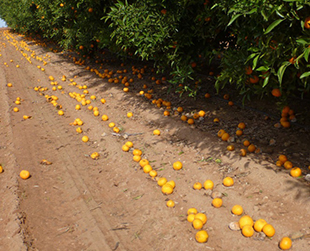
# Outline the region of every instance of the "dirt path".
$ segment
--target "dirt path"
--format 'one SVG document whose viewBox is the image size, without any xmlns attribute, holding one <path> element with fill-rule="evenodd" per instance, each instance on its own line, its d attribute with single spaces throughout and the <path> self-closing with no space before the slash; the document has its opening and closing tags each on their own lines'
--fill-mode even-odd
<svg viewBox="0 0 310 251">
<path fill-rule="evenodd" d="M 212 133 L 199 131 L 174 118 L 162 116 L 162 111 L 155 108 L 146 100 L 133 94 L 123 92 L 121 87 L 110 83 L 85 70 L 85 66 L 78 66 L 69 61 L 60 53 L 52 53 L 46 48 L 29 41 L 27 46 L 21 37 L 1 31 L 0 86 L 1 163 L 4 168 L 0 181 L 3 198 L 1 202 L 0 250 L 254 250 L 277 250 L 277 243 L 284 236 L 292 234 L 304 235 L 294 241 L 292 250 L 308 250 L 310 229 L 309 186 L 308 182 L 290 177 L 287 172 L 280 171 L 269 156 L 239 158 L 238 153 L 225 151 L 226 145 L 218 140 Z M 271 240 L 257 233 L 251 238 L 244 238 L 239 231 L 228 230 L 228 224 L 241 218 L 229 213 L 234 204 L 241 204 L 246 212 L 255 219 L 264 218 L 276 228 L 276 234 Z M 143 157 L 149 160 L 160 176 L 176 182 L 175 192 L 167 197 L 162 194 L 159 187 L 132 159 L 132 154 L 121 150 L 123 144 L 128 140 L 133 141 L 134 147 L 143 150 Z M 202 245 L 195 241 L 195 231 L 186 219 L 187 210 L 192 207 L 206 213 L 208 220 L 204 228 L 208 231 L 209 241 Z M 80 111 L 74 108 L 79 103 L 67 94 L 74 92 L 83 93 L 77 87 L 69 85 L 72 78 L 79 85 L 88 85 L 89 95 L 96 95 L 97 99 L 90 104 L 99 108 L 100 116 L 96 117 L 84 105 Z M 203 182 L 208 179 L 214 180 L 215 190 L 223 193 L 224 206 L 218 209 L 211 207 L 212 200 L 206 190 L 195 191 L 191 188 L 195 182 Z M 44 95 L 56 95 L 65 115 L 60 117 L 56 108 L 45 99 Z M 113 130 L 107 126 L 112 121 L 125 133 L 130 135 L 128 139 L 113 135 Z M 84 120 L 83 134 L 78 134 L 75 126 L 69 125 L 77 118 Z M 236 184 L 231 188 L 222 187 L 222 179 L 227 176 L 233 177 Z M 53 91 L 48 76 L 54 76 L 62 90 Z M 30 170 L 31 179 L 21 180 L 18 174 L 23 169 Z M 184 170 L 174 171 L 171 164 L 178 160 L 183 161 Z M 168 198 L 176 202 L 176 208 L 167 208 L 165 204 Z M 95 151 L 101 155 L 97 161 L 89 157 Z M 46 91 L 34 91 L 35 86 L 48 87 Z M 51 165 L 40 165 L 42 158 L 51 161 Z M 160 129 L 161 136 L 151 135 L 154 129 Z M 85 143 L 80 139 L 86 134 L 91 141 Z M 101 121 L 102 114 L 109 115 L 109 121 Z M 21 105 L 13 104 L 17 97 L 21 97 Z M 135 115 L 130 119 L 125 115 L 130 111 Z M 22 115 L 30 115 L 31 119 L 24 120 Z M 100 102 L 101 98 L 107 99 L 105 105 Z M 20 112 L 13 112 L 13 107 L 18 107 Z M 61 81 L 63 74 L 67 77 L 67 81 Z M 12 83 L 13 87 L 6 87 L 7 83 Z"/>
</svg>

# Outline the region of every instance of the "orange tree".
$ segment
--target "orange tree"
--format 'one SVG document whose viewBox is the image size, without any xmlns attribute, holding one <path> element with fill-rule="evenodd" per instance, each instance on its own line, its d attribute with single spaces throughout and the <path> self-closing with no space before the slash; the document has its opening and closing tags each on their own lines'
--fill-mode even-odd
<svg viewBox="0 0 310 251">
<path fill-rule="evenodd" d="M 276 96 L 282 95 L 285 97 L 300 90 L 301 94 L 309 91 L 310 87 L 309 82 L 310 69 L 309 65 L 310 39 L 310 28 L 307 22 L 310 15 L 310 2 L 301 0 L 271 1 L 258 0 L 254 1 L 220 1 L 215 8 L 219 8 L 229 16 L 230 20 L 227 25 L 231 30 L 231 35 L 234 39 L 234 43 L 229 45 L 227 49 L 223 51 L 223 58 L 221 62 L 222 71 L 216 82 L 217 89 L 224 87 L 226 83 L 230 83 L 235 84 L 245 98 L 254 93 L 259 95 L 263 95 L 272 93 Z M 280 89 L 276 92 L 271 91 L 275 89 Z"/>
<path fill-rule="evenodd" d="M 148 0 L 142 1 L 124 0 L 120 1 L 106 0 L 57 0 L 53 1 L 43 0 L 1 0 L 0 5 L 0 15 L 12 28 L 21 33 L 38 34 L 55 41 L 65 49 L 74 49 L 85 56 L 97 53 L 97 49 L 108 48 L 121 56 L 128 56 L 137 57 L 143 60 L 152 60 L 155 64 L 163 69 L 169 67 L 173 78 L 169 81 L 174 84 L 185 83 L 191 83 L 196 71 L 203 71 L 205 65 L 209 64 L 215 56 L 221 58 L 221 72 L 216 81 L 216 86 L 218 90 L 228 83 L 233 84 L 245 98 L 253 94 L 264 96 L 275 89 L 272 93 L 282 97 L 298 91 L 302 94 L 309 91 L 309 68 L 310 2 L 306 0 L 222 0 L 218 1 L 210 0 L 193 0 L 189 1 L 173 0 Z M 191 95 L 195 95 L 199 90 L 195 84 L 195 88 L 185 84 L 181 87 L 189 91 Z"/>
</svg>

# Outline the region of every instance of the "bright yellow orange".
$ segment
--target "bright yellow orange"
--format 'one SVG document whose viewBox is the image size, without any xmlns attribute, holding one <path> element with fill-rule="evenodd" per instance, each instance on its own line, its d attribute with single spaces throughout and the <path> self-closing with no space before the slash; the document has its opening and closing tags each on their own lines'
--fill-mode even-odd
<svg viewBox="0 0 310 251">
<path fill-rule="evenodd" d="M 288 237 L 283 237 L 279 243 L 279 245 L 280 249 L 285 250 L 287 250 L 291 248 L 292 246 L 292 240 Z"/>
<path fill-rule="evenodd" d="M 263 228 L 267 223 L 264 219 L 260 219 L 256 221 L 255 222 L 254 227 L 255 231 L 260 232 L 264 229 Z"/>
<path fill-rule="evenodd" d="M 302 172 L 300 168 L 299 167 L 295 167 L 291 169 L 290 174 L 291 176 L 296 178 L 301 176 L 302 174 Z"/>
<path fill-rule="evenodd" d="M 22 170 L 20 173 L 20 177 L 25 180 L 29 178 L 30 176 L 30 172 L 26 170 Z"/>
<path fill-rule="evenodd" d="M 188 216 L 189 215 L 191 214 L 196 215 L 198 212 L 196 208 L 189 208 L 187 212 Z"/>
<path fill-rule="evenodd" d="M 157 182 L 157 184 L 161 187 L 167 183 L 167 179 L 165 177 L 161 177 Z"/>
<path fill-rule="evenodd" d="M 198 243 L 203 243 L 207 242 L 208 238 L 208 233 L 204 230 L 200 230 L 202 231 L 198 231 L 195 236 L 195 238 Z"/>
<path fill-rule="evenodd" d="M 172 200 L 168 200 L 166 204 L 168 206 L 166 207 L 173 208 L 175 206 L 175 202 Z"/>
<path fill-rule="evenodd" d="M 231 177 L 227 177 L 223 179 L 223 185 L 227 187 L 233 186 L 234 182 L 234 181 Z"/>
<path fill-rule="evenodd" d="M 198 213 L 195 215 L 195 219 L 200 219 L 204 225 L 207 221 L 207 216 L 203 213 Z"/>
<path fill-rule="evenodd" d="M 249 225 L 245 225 L 242 229 L 242 234 L 246 237 L 252 237 L 254 235 L 254 231 L 253 227 Z"/>
<path fill-rule="evenodd" d="M 178 170 L 182 169 L 182 165 L 183 167 L 182 162 L 178 161 L 177 161 L 173 163 L 173 168 L 174 170 Z"/>
<path fill-rule="evenodd" d="M 263 228 L 263 232 L 267 235 L 266 236 L 270 237 L 274 236 L 275 232 L 275 231 L 274 227 L 270 224 L 266 224 Z"/>
<path fill-rule="evenodd" d="M 214 198 L 212 202 L 212 205 L 216 208 L 220 208 L 222 206 L 223 202 L 221 198 Z"/>
<path fill-rule="evenodd" d="M 253 220 L 249 215 L 246 215 L 242 216 L 239 220 L 239 226 L 241 229 L 246 225 L 248 225 L 252 227 L 254 224 Z"/>
<path fill-rule="evenodd" d="M 196 182 L 195 184 L 194 182 L 193 189 L 198 190 L 200 190 L 202 188 L 202 184 L 200 182 Z"/>
<path fill-rule="evenodd" d="M 198 230 L 202 229 L 203 225 L 204 225 L 202 221 L 200 219 L 196 218 L 194 218 L 193 222 L 192 220 L 192 225 L 194 228 L 194 229 Z"/>
<path fill-rule="evenodd" d="M 204 183 L 204 189 L 208 190 L 208 189 L 212 190 L 214 188 L 214 184 L 213 181 L 209 180 L 206 180 Z"/>
<path fill-rule="evenodd" d="M 232 213 L 236 215 L 242 215 L 243 211 L 243 210 L 242 206 L 238 205 L 234 205 L 231 210 Z"/>
</svg>

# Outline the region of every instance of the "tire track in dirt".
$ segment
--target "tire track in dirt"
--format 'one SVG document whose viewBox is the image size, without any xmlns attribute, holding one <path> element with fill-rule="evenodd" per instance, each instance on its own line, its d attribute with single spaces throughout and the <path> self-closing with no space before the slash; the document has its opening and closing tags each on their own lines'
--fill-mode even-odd
<svg viewBox="0 0 310 251">
<path fill-rule="evenodd" d="M 46 134 L 53 145 L 63 146 L 68 145 L 63 151 L 58 151 L 57 158 L 61 160 L 61 165 L 59 165 L 67 183 L 66 189 L 70 188 L 69 194 L 76 199 L 72 208 L 80 210 L 82 217 L 78 220 L 80 228 L 89 229 L 83 233 L 83 238 L 90 243 L 88 248 L 98 250 L 102 249 L 107 250 L 112 249 L 107 243 L 106 238 L 115 245 L 120 240 L 114 235 L 109 233 L 110 226 L 104 219 L 105 217 L 100 210 L 89 211 L 90 209 L 96 207 L 96 203 L 92 201 L 86 205 L 83 199 L 83 192 L 90 191 L 80 176 L 76 167 L 78 163 L 74 163 L 75 152 L 70 150 L 67 139 L 58 133 L 63 131 L 62 126 L 54 126 L 63 124 L 56 118 L 56 122 L 51 110 L 47 112 L 37 105 L 46 106 L 35 94 L 29 87 L 31 80 L 26 76 L 30 75 L 25 72 L 26 68 L 22 71 L 14 69 L 8 77 L 8 81 L 3 82 L 14 82 L 14 89 L 23 90 L 23 98 L 25 102 L 20 109 L 21 111 L 17 114 L 13 114 L 15 118 L 12 119 L 13 128 L 10 129 L 13 131 L 13 139 L 15 152 L 13 154 L 17 156 L 17 163 L 25 168 L 33 163 L 39 162 L 38 153 L 44 154 L 44 151 L 38 151 L 39 144 L 35 139 L 37 136 L 42 137 Z M 25 109 L 30 109 L 34 122 L 37 118 L 41 124 L 36 124 L 25 134 L 25 124 L 29 121 L 21 121 L 21 117 L 20 113 Z M 100 228 L 98 226 L 97 219 L 102 218 Z M 34 194 L 28 190 L 29 194 L 24 196 L 30 196 Z M 27 146 L 27 152 L 21 150 Z M 23 189 L 32 189 L 23 185 Z M 32 180 L 37 178 L 34 174 Z M 27 102 L 29 107 L 25 108 Z M 118 250 L 123 250 L 120 246 Z M 22 67 L 26 66 L 23 63 Z M 39 207 L 39 205 L 34 206 Z"/>
<path fill-rule="evenodd" d="M 16 159 L 13 153 L 14 147 L 12 140 L 13 136 L 9 112 L 9 106 L 8 93 L 5 85 L 1 84 L 0 89 L 0 123 L 1 127 L 0 140 L 1 143 L 0 148 L 1 163 L 4 169 L 4 173 L 1 174 L 0 179 L 0 186 L 2 197 L 0 203 L 1 212 L 0 229 L 0 250 L 27 250 L 23 242 L 24 234 L 20 226 L 20 221 L 18 213 L 19 204 L 17 195 L 18 189 L 18 183 L 16 173 Z M 2 68 L 0 68 L 0 83 L 7 83 L 4 76 L 4 72 Z"/>
</svg>

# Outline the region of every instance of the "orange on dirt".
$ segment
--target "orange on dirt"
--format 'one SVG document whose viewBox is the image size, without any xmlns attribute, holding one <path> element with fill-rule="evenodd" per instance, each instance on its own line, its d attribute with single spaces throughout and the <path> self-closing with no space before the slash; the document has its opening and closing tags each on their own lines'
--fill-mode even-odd
<svg viewBox="0 0 310 251">
<path fill-rule="evenodd" d="M 137 155 L 135 155 L 134 154 L 133 159 L 135 162 L 139 162 L 141 160 L 141 156 Z"/>
<path fill-rule="evenodd" d="M 253 71 L 251 67 L 252 66 L 246 66 L 245 71 L 246 76 L 247 75 L 251 75 Z"/>
<path fill-rule="evenodd" d="M 194 182 L 193 189 L 198 190 L 200 190 L 202 188 L 202 184 L 200 182 L 196 182 L 195 184 Z"/>
<path fill-rule="evenodd" d="M 168 200 L 166 204 L 168 206 L 166 207 L 173 208 L 175 206 L 175 202 L 172 200 Z"/>
<path fill-rule="evenodd" d="M 30 172 L 26 170 L 22 170 L 20 173 L 20 177 L 25 180 L 29 178 L 30 176 Z"/>
<path fill-rule="evenodd" d="M 233 106 L 235 104 L 231 101 L 229 101 L 228 104 L 229 106 Z"/>
<path fill-rule="evenodd" d="M 132 112 L 128 112 L 127 115 L 128 118 L 130 118 L 134 115 L 133 114 Z"/>
<path fill-rule="evenodd" d="M 255 152 L 256 148 L 255 145 L 251 144 L 248 146 L 248 151 L 251 153 Z"/>
<path fill-rule="evenodd" d="M 103 98 L 100 100 L 102 104 L 103 104 L 107 101 Z"/>
<path fill-rule="evenodd" d="M 157 171 L 155 170 L 151 170 L 149 173 L 150 177 L 154 178 L 155 177 L 157 176 Z"/>
<path fill-rule="evenodd" d="M 213 181 L 209 180 L 206 180 L 203 185 L 204 187 L 204 189 L 208 190 L 208 189 L 212 190 L 214 188 L 214 184 Z"/>
<path fill-rule="evenodd" d="M 113 128 L 113 132 L 118 133 L 120 132 L 118 131 L 120 131 L 118 127 L 114 126 Z"/>
<path fill-rule="evenodd" d="M 187 121 L 189 125 L 191 125 L 195 123 L 194 120 L 195 119 L 189 118 L 191 119 L 187 119 L 189 120 Z"/>
<path fill-rule="evenodd" d="M 223 179 L 223 185 L 227 187 L 233 186 L 234 182 L 232 178 L 231 177 L 227 177 Z"/>
<path fill-rule="evenodd" d="M 164 111 L 164 116 L 170 116 L 170 112 L 168 111 Z"/>
<path fill-rule="evenodd" d="M 284 155 L 279 155 L 278 160 L 282 162 L 283 163 L 284 163 L 288 160 L 286 156 Z"/>
<path fill-rule="evenodd" d="M 130 148 L 126 145 L 126 144 L 122 146 L 122 150 L 125 152 L 128 152 Z"/>
<path fill-rule="evenodd" d="M 86 108 L 90 111 L 91 111 L 95 108 L 91 105 Z M 86 101 L 85 103 L 87 104 Z"/>
<path fill-rule="evenodd" d="M 12 87 L 13 86 L 12 83 L 8 83 L 7 85 L 8 87 Z"/>
<path fill-rule="evenodd" d="M 289 128 L 291 124 L 289 123 L 291 122 L 286 121 L 282 121 L 280 122 L 282 126 L 282 127 L 287 128 Z"/>
<path fill-rule="evenodd" d="M 106 115 L 102 115 L 102 120 L 105 121 L 109 120 L 109 117 Z"/>
<path fill-rule="evenodd" d="M 274 97 L 280 97 L 282 95 L 280 89 L 276 88 L 271 91 L 273 92 L 271 92 Z"/>
<path fill-rule="evenodd" d="M 76 130 L 77 133 L 82 133 L 83 131 L 81 127 L 78 127 Z"/>
<path fill-rule="evenodd" d="M 148 173 L 153 170 L 152 167 L 148 164 L 144 166 L 143 169 L 144 173 Z"/>
<path fill-rule="evenodd" d="M 195 219 L 200 219 L 204 225 L 207 221 L 207 216 L 203 213 L 198 213 L 195 215 Z"/>
<path fill-rule="evenodd" d="M 173 193 L 173 187 L 169 184 L 165 183 L 167 184 L 163 185 L 161 190 L 163 194 L 168 195 Z"/>
<path fill-rule="evenodd" d="M 149 161 L 146 159 L 142 159 L 139 163 L 139 164 L 143 169 L 144 166 L 149 164 Z"/>
<path fill-rule="evenodd" d="M 229 98 L 229 96 L 230 95 L 226 94 L 222 97 L 226 100 L 230 99 Z"/>
<path fill-rule="evenodd" d="M 212 96 L 208 93 L 206 93 L 205 96 L 205 98 L 210 98 Z"/>
<path fill-rule="evenodd" d="M 254 231 L 253 227 L 249 225 L 245 225 L 242 229 L 242 232 L 243 236 L 248 237 L 252 237 L 254 235 Z"/>
<path fill-rule="evenodd" d="M 193 222 L 195 218 L 195 214 L 189 214 L 187 217 L 187 221 L 191 223 Z"/>
<path fill-rule="evenodd" d="M 195 238 L 198 243 L 203 243 L 207 242 L 208 238 L 208 233 L 204 230 L 200 230 L 202 231 L 198 231 L 195 236 Z"/>
<path fill-rule="evenodd" d="M 276 160 L 276 166 L 281 167 L 283 164 L 284 163 L 278 160 L 277 162 Z"/>
<path fill-rule="evenodd" d="M 224 133 L 221 138 L 223 141 L 227 141 L 229 139 L 230 135 L 228 133 Z"/>
<path fill-rule="evenodd" d="M 238 154 L 242 157 L 245 157 L 247 153 L 246 149 L 240 149 L 240 154 Z"/>
<path fill-rule="evenodd" d="M 241 229 L 245 226 L 248 225 L 252 227 L 253 227 L 254 223 L 252 218 L 248 215 L 246 215 L 242 216 L 239 220 L 239 226 Z"/>
<path fill-rule="evenodd" d="M 256 221 L 255 220 L 254 227 L 255 231 L 260 232 L 262 232 L 263 228 L 267 223 L 264 219 L 260 219 Z"/>
<path fill-rule="evenodd" d="M 234 145 L 228 145 L 227 148 L 228 151 L 234 151 L 235 149 Z"/>
<path fill-rule="evenodd" d="M 187 215 L 194 214 L 192 215 L 196 215 L 198 212 L 196 208 L 189 208 L 187 211 Z"/>
<path fill-rule="evenodd" d="M 15 108 L 13 108 L 14 113 L 15 112 L 19 112 L 19 110 L 16 106 Z"/>
<path fill-rule="evenodd" d="M 188 118 L 186 117 L 188 116 L 182 115 L 181 118 L 182 121 L 186 122 Z"/>
<path fill-rule="evenodd" d="M 142 155 L 142 151 L 138 149 L 134 149 L 133 151 L 133 155 L 141 156 Z"/>
<path fill-rule="evenodd" d="M 81 106 L 80 105 L 76 105 L 75 108 L 76 110 L 80 110 L 81 108 Z"/>
<path fill-rule="evenodd" d="M 161 187 L 167 183 L 167 179 L 164 177 L 162 177 L 158 179 L 157 184 Z"/>
<path fill-rule="evenodd" d="M 250 143 L 248 140 L 245 140 L 243 143 L 244 146 L 247 147 L 251 144 Z"/>
<path fill-rule="evenodd" d="M 214 118 L 213 122 L 215 123 L 219 123 L 219 119 L 218 118 Z"/>
<path fill-rule="evenodd" d="M 115 127 L 115 123 L 111 122 L 111 124 L 110 122 L 108 126 L 111 128 Z"/>
<path fill-rule="evenodd" d="M 266 236 L 270 237 L 274 236 L 275 232 L 275 231 L 274 227 L 270 224 L 266 224 L 263 228 L 264 229 L 262 229 Z"/>
<path fill-rule="evenodd" d="M 204 225 L 202 221 L 203 220 L 197 219 L 199 218 L 194 218 L 193 222 L 192 223 L 192 227 L 193 225 L 194 229 L 198 230 L 202 229 L 203 225 Z"/>
<path fill-rule="evenodd" d="M 282 110 L 282 114 L 288 114 L 290 110 L 290 107 L 289 106 L 285 106 Z"/>
<path fill-rule="evenodd" d="M 63 116 L 64 114 L 65 113 L 61 110 L 59 110 L 58 113 L 58 115 Z"/>
<path fill-rule="evenodd" d="M 245 123 L 241 122 L 238 124 L 238 128 L 242 130 L 244 130 L 246 126 Z"/>
<path fill-rule="evenodd" d="M 302 172 L 300 168 L 299 167 L 295 167 L 291 169 L 290 174 L 292 177 L 296 178 L 301 176 L 302 174 Z"/>
<path fill-rule="evenodd" d="M 242 215 L 243 211 L 243 209 L 241 205 L 234 205 L 231 210 L 232 214 L 240 216 L 238 215 Z"/>
<path fill-rule="evenodd" d="M 220 208 L 222 206 L 223 202 L 221 198 L 214 198 L 212 202 L 213 207 L 218 208 Z"/>
<path fill-rule="evenodd" d="M 239 129 L 236 131 L 236 135 L 239 136 L 243 135 L 243 131 Z"/>
<path fill-rule="evenodd" d="M 82 139 L 83 143 L 84 141 L 85 143 L 89 141 L 89 140 L 88 136 L 83 136 Z"/>
<path fill-rule="evenodd" d="M 182 162 L 178 161 L 177 161 L 173 163 L 173 168 L 174 170 L 178 170 L 182 169 L 183 165 Z"/>
<path fill-rule="evenodd" d="M 94 116 L 99 116 L 99 112 L 100 111 L 96 110 L 93 112 Z"/>
<path fill-rule="evenodd" d="M 285 169 L 289 169 L 293 168 L 293 166 L 292 162 L 288 161 L 287 161 L 285 162 L 284 163 L 284 167 Z"/>
<path fill-rule="evenodd" d="M 172 186 L 172 188 L 175 188 L 176 184 L 175 181 L 171 180 L 166 183 L 167 184 L 169 185 Z"/>
<path fill-rule="evenodd" d="M 221 138 L 225 133 L 225 130 L 221 129 L 220 129 L 217 134 L 217 136 Z"/>
<path fill-rule="evenodd" d="M 283 237 L 279 243 L 279 248 L 283 250 L 287 250 L 291 248 L 292 246 L 292 240 L 288 237 Z"/>
<path fill-rule="evenodd" d="M 198 112 L 198 114 L 200 117 L 204 117 L 205 115 L 205 111 L 202 110 Z"/>
<path fill-rule="evenodd" d="M 159 136 L 161 132 L 159 132 L 161 131 L 157 129 L 153 131 L 153 135 L 158 135 Z"/>
<path fill-rule="evenodd" d="M 128 141 L 124 144 L 130 148 L 133 147 L 133 143 L 130 141 Z"/>
<path fill-rule="evenodd" d="M 181 113 L 184 111 L 182 107 L 178 107 L 177 110 L 180 114 Z"/>
</svg>

